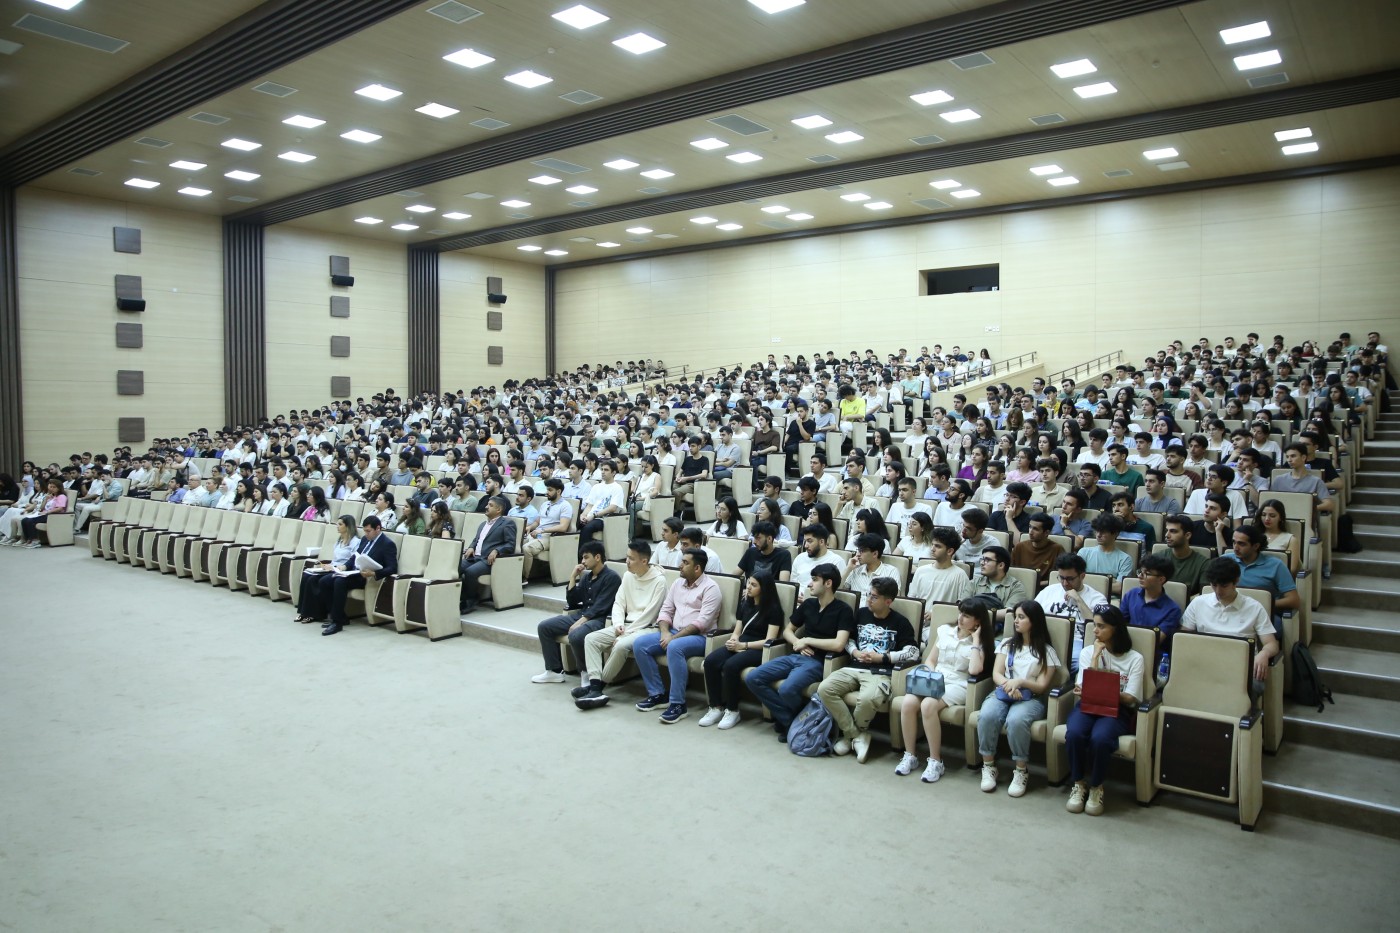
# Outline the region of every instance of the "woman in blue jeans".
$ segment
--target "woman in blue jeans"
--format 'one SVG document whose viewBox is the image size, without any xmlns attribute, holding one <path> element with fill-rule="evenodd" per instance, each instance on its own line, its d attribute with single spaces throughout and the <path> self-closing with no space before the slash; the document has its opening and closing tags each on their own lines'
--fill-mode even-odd
<svg viewBox="0 0 1400 933">
<path fill-rule="evenodd" d="M 1119 747 L 1119 737 L 1132 731 L 1136 709 L 1143 691 L 1145 662 L 1141 654 L 1133 650 L 1127 622 L 1119 608 L 1105 605 L 1096 608 L 1093 621 L 1094 641 L 1086 644 L 1080 653 L 1075 695 L 1080 696 L 1085 669 L 1116 673 L 1119 679 L 1118 714 L 1111 716 L 1083 712 L 1078 702 L 1068 717 L 1066 740 L 1073 786 L 1066 808 L 1071 813 L 1083 812 L 1096 816 L 1103 813 L 1104 783 L 1109 761 Z"/>
<path fill-rule="evenodd" d="M 1021 797 L 1027 789 L 1031 725 L 1047 715 L 1044 695 L 1062 663 L 1051 643 L 1043 608 L 1031 599 L 1015 605 L 1013 634 L 998 647 L 993 674 L 996 689 L 982 704 L 977 725 L 979 751 L 983 759 L 981 790 L 992 793 L 997 785 L 996 751 L 1004 723 L 1014 763 L 1013 775 L 1008 791 L 1009 796 Z"/>
</svg>

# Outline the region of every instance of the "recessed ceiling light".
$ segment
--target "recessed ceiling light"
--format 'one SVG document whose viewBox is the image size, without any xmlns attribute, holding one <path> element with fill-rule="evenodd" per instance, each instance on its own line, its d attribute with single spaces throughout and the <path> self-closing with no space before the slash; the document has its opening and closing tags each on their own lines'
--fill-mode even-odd
<svg viewBox="0 0 1400 933">
<path fill-rule="evenodd" d="M 894 206 L 890 202 L 882 201 L 871 201 L 862 205 L 864 208 L 877 211 L 891 208 Z"/>
<path fill-rule="evenodd" d="M 749 0 L 750 3 L 767 13 L 771 14 L 775 14 L 804 4 L 807 0 Z"/>
<path fill-rule="evenodd" d="M 717 219 L 709 216 L 700 216 L 696 217 L 690 218 L 690 222 L 699 225 L 705 225 L 717 223 Z"/>
<path fill-rule="evenodd" d="M 862 140 L 863 136 L 853 131 L 843 131 L 837 133 L 825 135 L 825 138 L 833 143 L 842 144 L 850 143 Z"/>
<path fill-rule="evenodd" d="M 1051 178 L 1047 180 L 1050 185 L 1055 186 L 1065 186 L 1079 184 L 1079 178 L 1072 176 L 1061 176 L 1063 177 Z"/>
<path fill-rule="evenodd" d="M 929 183 L 931 187 L 942 190 L 946 190 L 961 187 L 961 183 L 950 179 L 944 179 L 942 180 L 936 180 Z"/>
<path fill-rule="evenodd" d="M 527 69 L 504 77 L 504 80 L 525 88 L 535 88 L 552 82 L 552 78 Z"/>
<path fill-rule="evenodd" d="M 1086 99 L 1113 94 L 1117 92 L 1116 87 L 1110 82 L 1102 82 L 1094 84 L 1075 87 L 1074 92 L 1079 96 Z"/>
<path fill-rule="evenodd" d="M 565 190 L 571 193 L 579 195 L 585 195 L 595 193 L 599 190 L 594 187 L 586 185 L 576 185 L 566 188 Z"/>
<path fill-rule="evenodd" d="M 1088 58 L 1051 65 L 1051 71 L 1061 78 L 1070 78 L 1096 72 L 1097 68 Z"/>
<path fill-rule="evenodd" d="M 365 216 L 354 219 L 356 223 L 368 225 L 376 225 L 383 222 L 381 218 L 369 216 Z"/>
<path fill-rule="evenodd" d="M 468 219 L 473 215 L 466 213 L 454 211 L 452 212 L 447 212 L 441 215 L 444 219 L 455 220 L 463 220 Z"/>
<path fill-rule="evenodd" d="M 464 48 L 444 56 L 443 59 L 461 66 L 474 69 L 493 62 L 494 58 L 478 52 L 470 48 Z"/>
<path fill-rule="evenodd" d="M 500 202 L 502 206 L 509 208 L 516 209 L 522 208 L 530 206 L 530 202 L 517 199 L 511 199 Z"/>
<path fill-rule="evenodd" d="M 1286 155 L 1293 155 L 1314 152 L 1318 151 L 1319 145 L 1316 141 L 1300 143 L 1284 146 L 1282 148 L 1282 153 Z"/>
<path fill-rule="evenodd" d="M 608 241 L 603 241 L 596 244 L 598 247 L 605 248 L 614 248 L 620 246 L 620 244 L 616 242 Z"/>
<path fill-rule="evenodd" d="M 1061 167 L 1057 165 L 1051 164 L 1031 167 L 1030 172 L 1038 176 L 1053 175 L 1059 175 L 1062 171 Z"/>
<path fill-rule="evenodd" d="M 813 219 L 814 216 L 809 213 L 801 212 L 786 215 L 786 219 L 794 221 L 804 221 Z"/>
<path fill-rule="evenodd" d="M 614 45 L 637 56 L 665 47 L 667 44 L 644 32 L 639 32 L 613 41 Z"/>
<path fill-rule="evenodd" d="M 178 193 L 183 194 L 188 196 L 201 197 L 207 196 L 213 192 L 209 189 L 201 188 L 192 186 L 189 186 L 178 189 Z"/>
<path fill-rule="evenodd" d="M 1235 67 L 1241 71 L 1250 70 L 1280 64 L 1281 56 L 1277 50 L 1272 49 L 1265 51 L 1243 55 L 1234 58 Z"/>
<path fill-rule="evenodd" d="M 520 251 L 533 252 L 542 250 L 541 246 L 531 244 L 527 244 L 516 247 Z"/>
<path fill-rule="evenodd" d="M 626 232 L 637 235 L 649 234 L 653 232 L 652 228 L 648 228 L 643 226 L 637 226 L 635 227 L 626 228 Z"/>
<path fill-rule="evenodd" d="M 1188 169 L 1190 166 L 1189 161 L 1181 160 L 1166 162 L 1160 162 L 1156 164 L 1160 171 L 1174 171 Z"/>
<path fill-rule="evenodd" d="M 732 231 L 742 229 L 742 225 L 735 223 L 725 223 L 717 225 L 716 229 L 724 231 Z"/>
<path fill-rule="evenodd" d="M 1144 158 L 1151 160 L 1155 160 L 1178 157 L 1179 153 L 1177 149 L 1169 147 L 1143 151 Z"/>
<path fill-rule="evenodd" d="M 221 145 L 225 147 L 242 151 L 252 151 L 261 148 L 262 144 L 234 137 L 222 142 Z"/>
<path fill-rule="evenodd" d="M 1274 133 L 1275 139 L 1280 142 L 1295 139 L 1311 138 L 1312 132 L 1309 126 L 1295 129 L 1278 131 Z"/>
<path fill-rule="evenodd" d="M 910 99 L 923 106 L 929 106 L 940 103 L 944 103 L 954 100 L 953 96 L 945 91 L 941 90 L 934 90 L 910 95 Z"/>
<path fill-rule="evenodd" d="M 691 140 L 690 145 L 696 148 L 707 151 L 725 148 L 730 144 L 715 137 L 708 137 L 703 139 Z"/>
<path fill-rule="evenodd" d="M 431 206 L 420 204 L 415 204 L 406 207 L 405 210 L 415 213 L 425 214 L 434 212 L 436 209 Z"/>
<path fill-rule="evenodd" d="M 1251 24 L 1219 30 L 1219 33 L 1224 44 L 1231 45 L 1266 37 L 1270 36 L 1271 32 L 1267 21 L 1260 21 Z"/>
<path fill-rule="evenodd" d="M 638 167 L 640 164 L 626 159 L 617 159 L 603 163 L 604 166 L 615 170 L 629 170 Z"/>
<path fill-rule="evenodd" d="M 660 168 L 641 172 L 641 176 L 657 180 L 673 177 L 675 173 Z"/>
<path fill-rule="evenodd" d="M 355 94 L 380 101 L 387 101 L 395 98 L 401 96 L 402 92 L 376 83 L 355 90 Z"/>
<path fill-rule="evenodd" d="M 289 151 L 279 154 L 279 158 L 289 161 L 300 163 L 305 163 L 315 160 L 316 156 L 298 151 L 294 150 Z"/>
<path fill-rule="evenodd" d="M 851 193 L 840 195 L 841 199 L 850 202 L 856 203 L 870 200 L 870 196 L 863 193 Z"/>
<path fill-rule="evenodd" d="M 340 134 L 342 138 L 360 143 L 368 143 L 376 141 L 382 138 L 381 135 L 357 129 Z"/>
<path fill-rule="evenodd" d="M 788 213 L 791 209 L 782 205 L 769 205 L 760 209 L 766 213 Z"/>
<path fill-rule="evenodd" d="M 225 173 L 225 177 L 240 181 L 248 181 L 255 180 L 260 177 L 260 174 L 241 170 L 232 170 Z"/>
<path fill-rule="evenodd" d="M 950 192 L 951 196 L 962 199 L 980 196 L 980 192 L 974 189 L 969 188 Z"/>
<path fill-rule="evenodd" d="M 555 257 L 568 255 L 568 251 L 557 249 L 544 250 L 544 255 Z"/>
<path fill-rule="evenodd" d="M 416 112 L 422 113 L 431 117 L 442 119 L 456 114 L 460 112 L 458 109 L 437 103 L 431 102 L 420 107 L 415 108 Z"/>
<path fill-rule="evenodd" d="M 580 4 L 558 12 L 552 15 L 553 18 L 565 24 L 577 29 L 583 30 L 607 21 L 609 17 L 584 5 Z"/>
<path fill-rule="evenodd" d="M 299 114 L 297 114 L 283 120 L 284 124 L 290 125 L 302 128 L 315 128 L 323 125 L 326 121 L 321 119 Z"/>
<path fill-rule="evenodd" d="M 63 10 L 70 10 L 77 6 L 83 0 L 38 0 L 42 3 Z"/>
<path fill-rule="evenodd" d="M 553 185 L 561 182 L 562 180 L 553 176 L 542 174 L 528 179 L 529 182 L 544 185 Z"/>
<path fill-rule="evenodd" d="M 408 231 L 417 230 L 419 226 L 406 223 L 393 224 L 391 228 L 395 230 L 404 231 Z"/>
<path fill-rule="evenodd" d="M 940 117 L 946 121 L 954 123 L 963 122 L 979 119 L 981 115 L 972 109 L 961 109 L 940 114 Z"/>
<path fill-rule="evenodd" d="M 820 115 L 815 114 L 791 120 L 793 124 L 805 129 L 814 129 L 832 125 L 832 121 Z"/>
<path fill-rule="evenodd" d="M 145 189 L 151 189 L 159 186 L 161 182 L 136 177 L 125 180 L 124 184 L 128 186 Z"/>
<path fill-rule="evenodd" d="M 170 167 L 180 170 L 191 171 L 196 171 L 201 170 L 207 167 L 206 163 L 184 160 L 179 160 L 170 163 Z"/>
<path fill-rule="evenodd" d="M 737 163 L 744 164 L 760 161 L 763 158 L 759 155 L 750 151 L 744 151 L 739 153 L 729 154 L 726 158 Z"/>
</svg>

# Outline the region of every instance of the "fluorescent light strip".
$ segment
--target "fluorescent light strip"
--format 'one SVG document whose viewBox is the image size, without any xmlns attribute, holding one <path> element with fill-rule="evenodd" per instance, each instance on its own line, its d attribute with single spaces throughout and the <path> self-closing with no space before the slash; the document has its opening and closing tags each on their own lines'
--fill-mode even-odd
<svg viewBox="0 0 1400 933">
<path fill-rule="evenodd" d="M 608 241 L 604 241 L 602 242 L 598 242 L 596 245 L 601 248 L 615 248 L 620 246 L 621 244 L 616 242 Z"/>
<path fill-rule="evenodd" d="M 1086 99 L 1094 98 L 1113 94 L 1117 92 L 1117 88 L 1110 82 L 1103 82 L 1094 84 L 1075 87 L 1073 90 L 1080 97 Z"/>
<path fill-rule="evenodd" d="M 814 219 L 814 215 L 813 214 L 802 212 L 787 214 L 786 219 L 794 221 L 804 221 Z"/>
<path fill-rule="evenodd" d="M 184 160 L 179 160 L 170 163 L 170 167 L 178 170 L 191 171 L 196 171 L 201 170 L 207 167 L 206 163 Z"/>
<path fill-rule="evenodd" d="M 457 114 L 460 110 L 437 103 L 431 102 L 414 109 L 418 112 L 434 118 L 441 119 Z"/>
<path fill-rule="evenodd" d="M 391 229 L 402 231 L 411 231 L 419 229 L 417 225 L 405 223 L 400 223 L 392 225 Z"/>
<path fill-rule="evenodd" d="M 552 185 L 560 183 L 562 180 L 556 177 L 542 174 L 528 179 L 529 182 L 542 185 Z"/>
<path fill-rule="evenodd" d="M 254 173 L 241 170 L 232 170 L 225 173 L 225 177 L 240 181 L 250 181 L 255 180 L 262 176 L 258 173 Z"/>
<path fill-rule="evenodd" d="M 876 211 L 889 209 L 893 207 L 893 203 L 882 201 L 871 201 L 862 205 L 864 208 Z"/>
<path fill-rule="evenodd" d="M 234 137 L 222 142 L 221 145 L 225 147 L 242 151 L 252 151 L 261 148 L 262 144 Z"/>
<path fill-rule="evenodd" d="M 947 190 L 961 187 L 961 183 L 950 179 L 944 179 L 942 180 L 936 180 L 929 183 L 931 187 L 941 190 Z"/>
<path fill-rule="evenodd" d="M 974 189 L 969 188 L 950 192 L 951 196 L 963 199 L 981 196 L 980 192 Z"/>
<path fill-rule="evenodd" d="M 936 104 L 949 102 L 954 99 L 952 95 L 942 90 L 934 90 L 910 95 L 910 99 L 922 106 L 930 106 Z"/>
<path fill-rule="evenodd" d="M 1268 50 L 1244 55 L 1234 58 L 1234 64 L 1237 70 L 1244 71 L 1280 64 L 1282 60 L 1280 53 L 1276 50 Z"/>
<path fill-rule="evenodd" d="M 303 128 L 315 128 L 324 125 L 326 121 L 324 120 L 304 115 L 298 114 L 287 118 L 282 121 L 285 124 Z"/>
<path fill-rule="evenodd" d="M 1219 34 L 1224 44 L 1231 45 L 1268 37 L 1272 34 L 1267 21 L 1260 21 L 1251 24 L 1219 30 Z"/>
<path fill-rule="evenodd" d="M 284 160 L 300 163 L 305 163 L 316 160 L 316 156 L 298 151 L 294 150 L 290 150 L 284 153 L 280 153 L 278 157 Z"/>
<path fill-rule="evenodd" d="M 473 215 L 467 213 L 459 212 L 447 212 L 441 215 L 443 219 L 458 221 L 468 219 Z"/>
<path fill-rule="evenodd" d="M 191 186 L 178 189 L 178 193 L 195 197 L 202 197 L 207 196 L 213 192 L 209 189 L 207 189 Z"/>
<path fill-rule="evenodd" d="M 845 144 L 863 140 L 863 136 L 853 131 L 844 131 L 826 135 L 825 139 L 837 144 Z"/>
<path fill-rule="evenodd" d="M 648 228 L 643 226 L 638 226 L 634 227 L 626 228 L 626 232 L 635 235 L 642 235 L 649 234 L 653 232 L 652 228 Z"/>
<path fill-rule="evenodd" d="M 514 209 L 518 209 L 531 206 L 531 202 L 518 199 L 511 199 L 500 202 L 501 206 Z"/>
<path fill-rule="evenodd" d="M 580 4 L 553 14 L 553 18 L 576 29 L 584 30 L 608 21 L 609 17 L 582 4 Z"/>
<path fill-rule="evenodd" d="M 1144 158 L 1151 160 L 1157 160 L 1177 157 L 1179 153 L 1177 149 L 1169 147 L 1143 151 Z"/>
<path fill-rule="evenodd" d="M 642 176 L 655 180 L 659 180 L 667 178 L 674 177 L 675 173 L 662 169 L 658 168 L 640 172 Z"/>
<path fill-rule="evenodd" d="M 961 109 L 940 114 L 941 118 L 948 122 L 956 123 L 969 121 L 979 119 L 981 115 L 972 109 Z"/>
<path fill-rule="evenodd" d="M 782 205 L 769 205 L 760 209 L 764 212 L 773 214 L 790 212 L 790 208 Z"/>
<path fill-rule="evenodd" d="M 639 167 L 639 163 L 634 162 L 626 159 L 618 159 L 603 163 L 604 166 L 618 171 L 628 170 Z"/>
<path fill-rule="evenodd" d="M 762 160 L 762 156 L 750 151 L 744 151 L 726 156 L 728 160 L 741 164 L 746 164 Z"/>
<path fill-rule="evenodd" d="M 403 92 L 375 83 L 356 89 L 355 94 L 379 101 L 387 101 L 401 96 Z"/>
<path fill-rule="evenodd" d="M 1281 142 L 1296 139 L 1303 139 L 1312 137 L 1312 130 L 1308 127 L 1278 131 L 1274 133 L 1275 139 Z"/>
<path fill-rule="evenodd" d="M 860 193 L 841 194 L 841 199 L 850 202 L 857 203 L 870 200 L 870 196 L 868 194 Z"/>
<path fill-rule="evenodd" d="M 1293 155 L 1309 153 L 1318 151 L 1319 145 L 1316 141 L 1288 145 L 1282 147 L 1282 153 L 1286 155 Z"/>
<path fill-rule="evenodd" d="M 635 55 L 642 55 L 665 47 L 666 43 L 644 32 L 639 32 L 614 40 L 612 44 Z"/>
<path fill-rule="evenodd" d="M 1032 167 L 1029 171 L 1037 176 L 1056 175 L 1060 174 L 1062 170 L 1060 166 L 1051 164 L 1052 165 L 1045 165 Z"/>
<path fill-rule="evenodd" d="M 527 69 L 503 77 L 506 81 L 528 89 L 538 87 L 552 82 L 552 78 Z"/>
<path fill-rule="evenodd" d="M 775 14 L 805 4 L 806 0 L 749 0 L 749 3 L 769 14 Z"/>
<path fill-rule="evenodd" d="M 494 58 L 469 48 L 464 48 L 444 56 L 444 60 L 467 68 L 474 69 L 485 65 L 494 62 Z"/>
<path fill-rule="evenodd" d="M 365 144 L 376 141 L 382 138 L 381 135 L 358 129 L 354 129 L 341 134 L 341 138 L 360 143 Z"/>
<path fill-rule="evenodd" d="M 518 251 L 534 252 L 542 250 L 541 246 L 530 244 L 517 246 Z"/>
<path fill-rule="evenodd" d="M 1050 65 L 1052 72 L 1061 78 L 1072 78 L 1096 72 L 1097 68 L 1088 58 Z"/>
<path fill-rule="evenodd" d="M 729 143 L 714 137 L 709 137 L 690 141 L 690 146 L 706 151 L 710 151 L 728 147 Z"/>
<path fill-rule="evenodd" d="M 699 225 L 705 225 L 717 223 L 717 219 L 709 216 L 701 216 L 690 218 L 690 222 Z"/>
<path fill-rule="evenodd" d="M 581 195 L 596 193 L 599 189 L 586 185 L 576 185 L 563 189 L 571 193 Z"/>
<path fill-rule="evenodd" d="M 1056 178 L 1051 178 L 1047 180 L 1050 185 L 1059 187 L 1062 186 L 1074 185 L 1079 183 L 1079 178 L 1072 176 L 1064 176 Z"/>
<path fill-rule="evenodd" d="M 792 123 L 804 129 L 815 129 L 831 125 L 833 121 L 819 115 L 814 114 L 807 116 L 798 118 L 791 120 Z"/>
<path fill-rule="evenodd" d="M 434 207 L 421 204 L 406 206 L 405 210 L 410 212 L 422 214 L 431 213 L 436 210 Z"/>
<path fill-rule="evenodd" d="M 717 225 L 716 229 L 728 232 L 738 230 L 743 228 L 741 224 L 733 223 L 725 223 Z"/>
<path fill-rule="evenodd" d="M 382 223 L 383 219 L 370 216 L 355 218 L 355 222 L 366 225 L 376 225 Z"/>
<path fill-rule="evenodd" d="M 568 255 L 568 251 L 557 249 L 544 250 L 544 255 L 554 257 L 564 256 Z"/>
</svg>

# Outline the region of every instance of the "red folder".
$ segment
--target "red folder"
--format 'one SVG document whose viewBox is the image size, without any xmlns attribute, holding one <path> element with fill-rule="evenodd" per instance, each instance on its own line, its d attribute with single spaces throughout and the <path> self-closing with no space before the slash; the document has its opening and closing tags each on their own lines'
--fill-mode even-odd
<svg viewBox="0 0 1400 933">
<path fill-rule="evenodd" d="M 1080 700 L 1080 707 L 1083 712 L 1096 715 L 1117 717 L 1119 713 L 1120 677 L 1116 672 L 1087 669 L 1083 672 Z"/>
</svg>

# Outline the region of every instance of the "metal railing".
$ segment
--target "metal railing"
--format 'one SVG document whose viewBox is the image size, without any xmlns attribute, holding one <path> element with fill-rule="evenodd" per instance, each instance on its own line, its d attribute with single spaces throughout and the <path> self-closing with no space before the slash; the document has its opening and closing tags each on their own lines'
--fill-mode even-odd
<svg viewBox="0 0 1400 933">
<path fill-rule="evenodd" d="M 1123 350 L 1119 349 L 1056 373 L 1047 376 L 1047 384 L 1058 386 L 1065 378 L 1072 379 L 1077 383 L 1086 375 L 1097 375 L 1107 368 L 1114 368 L 1123 357 Z"/>
</svg>

